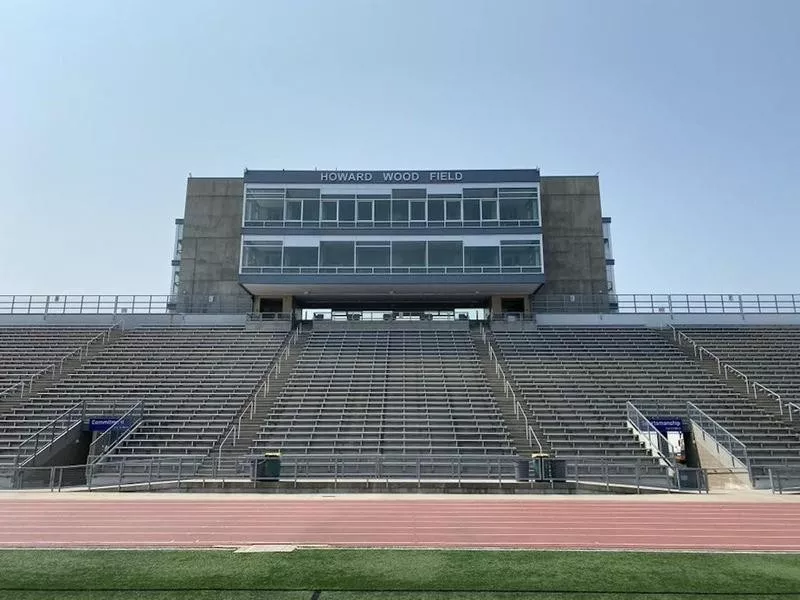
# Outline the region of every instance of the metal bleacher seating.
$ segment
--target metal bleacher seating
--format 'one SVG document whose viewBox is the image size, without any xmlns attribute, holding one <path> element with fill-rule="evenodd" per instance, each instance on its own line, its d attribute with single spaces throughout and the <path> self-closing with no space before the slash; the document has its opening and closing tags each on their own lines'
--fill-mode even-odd
<svg viewBox="0 0 800 600">
<path fill-rule="evenodd" d="M 73 354 L 103 332 L 104 328 L 66 327 L 15 327 L 0 327 L 0 392 L 18 384 L 22 381 L 28 381 L 33 376 L 54 364 L 57 365 L 62 359 Z"/>
<path fill-rule="evenodd" d="M 509 455 L 513 453 L 502 417 L 490 390 L 468 331 L 433 330 L 353 330 L 313 331 L 294 369 L 253 444 L 252 452 L 279 451 L 287 454 L 382 455 Z"/>
<path fill-rule="evenodd" d="M 741 326 L 739 327 L 693 327 L 680 329 L 689 337 L 715 354 L 722 360 L 780 395 L 786 401 L 800 403 L 800 327 L 778 326 Z"/>
<path fill-rule="evenodd" d="M 657 331 L 641 327 L 567 327 L 541 326 L 531 332 L 494 332 L 493 336 L 514 381 L 524 396 L 556 456 L 579 462 L 607 462 L 616 473 L 630 472 L 630 464 L 637 463 L 652 471 L 659 468 L 626 427 L 626 402 L 630 401 L 648 417 L 686 417 L 686 401 L 692 402 L 739 438 L 747 447 L 754 470 L 763 472 L 769 466 L 800 465 L 799 435 L 783 422 L 721 381 L 670 343 Z"/>
<path fill-rule="evenodd" d="M 258 332 L 232 327 L 142 327 L 124 332 L 121 337 L 53 385 L 19 403 L 0 417 L 0 462 L 12 461 L 22 440 L 77 403 L 86 401 L 86 416 L 118 416 L 139 401 L 143 402 L 143 420 L 113 451 L 114 456 L 202 458 L 207 455 L 227 429 L 266 371 L 285 337 L 285 333 Z"/>
</svg>

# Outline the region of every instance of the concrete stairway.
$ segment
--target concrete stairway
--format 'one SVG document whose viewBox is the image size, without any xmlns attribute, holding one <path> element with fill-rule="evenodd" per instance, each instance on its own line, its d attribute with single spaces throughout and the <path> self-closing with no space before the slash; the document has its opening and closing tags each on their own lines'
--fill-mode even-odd
<svg viewBox="0 0 800 600">
<path fill-rule="evenodd" d="M 215 447 L 204 462 L 199 471 L 200 475 L 209 476 L 215 475 L 229 477 L 234 476 L 241 472 L 239 461 L 250 455 L 250 449 L 274 403 L 282 391 L 310 336 L 310 330 L 300 330 L 296 341 L 292 346 L 285 361 L 280 364 L 280 371 L 270 377 L 267 394 L 259 394 L 256 403 L 251 419 L 249 409 L 242 418 L 238 438 L 231 443 L 230 439 L 224 443 L 221 455 L 221 467 L 220 464 L 220 444 Z"/>
<path fill-rule="evenodd" d="M 490 356 L 488 343 L 484 341 L 480 330 L 473 329 L 470 334 L 479 357 L 481 366 L 490 385 L 497 404 L 500 409 L 513 444 L 517 452 L 521 456 L 529 457 L 534 453 L 539 453 L 539 447 L 534 442 L 533 446 L 528 443 L 524 420 L 515 415 L 513 398 L 510 394 L 506 396 L 502 376 L 496 373 L 495 365 Z M 529 424 L 533 429 L 542 444 L 544 453 L 549 453 L 544 437 L 529 413 L 528 415 Z M 514 389 L 520 404 L 524 406 L 524 400 L 518 389 Z M 513 383 L 509 382 L 513 387 Z"/>
</svg>

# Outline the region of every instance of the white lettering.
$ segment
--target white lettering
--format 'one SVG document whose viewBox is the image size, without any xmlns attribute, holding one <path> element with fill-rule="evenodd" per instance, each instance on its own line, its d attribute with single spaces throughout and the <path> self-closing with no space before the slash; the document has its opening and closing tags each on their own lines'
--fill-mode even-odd
<svg viewBox="0 0 800 600">
<path fill-rule="evenodd" d="M 429 175 L 430 181 L 442 182 L 453 181 L 459 181 L 463 180 L 463 176 L 462 172 L 432 171 Z"/>
</svg>

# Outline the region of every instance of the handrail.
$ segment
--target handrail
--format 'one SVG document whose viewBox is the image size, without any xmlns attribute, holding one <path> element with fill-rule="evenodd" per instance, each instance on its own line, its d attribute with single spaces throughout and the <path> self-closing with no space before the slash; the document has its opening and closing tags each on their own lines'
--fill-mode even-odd
<svg viewBox="0 0 800 600">
<path fill-rule="evenodd" d="M 35 373 L 0 391 L 0 398 L 16 387 L 20 387 L 20 397 L 24 396 L 26 387 L 30 390 L 33 386 L 35 380 L 39 378 L 51 370 L 54 378 L 56 375 L 56 368 L 58 364 L 58 374 L 63 373 L 63 368 L 66 361 L 78 352 L 79 360 L 84 360 L 84 349 L 87 356 L 89 347 L 99 338 L 103 338 L 103 345 L 107 344 L 111 332 L 121 324 L 115 321 L 111 327 L 101 332 L 87 341 L 83 343 L 77 348 L 71 351 L 66 355 L 62 356 L 58 361 L 47 366 Z"/>
<path fill-rule="evenodd" d="M 793 410 L 797 413 L 798 418 L 800 418 L 800 406 L 796 403 L 791 402 L 787 402 L 785 405 L 787 408 L 789 419 L 791 421 L 793 421 Z"/>
<path fill-rule="evenodd" d="M 657 429 L 647 417 L 632 403 L 629 400 L 626 404 L 626 412 L 629 423 L 638 431 L 643 435 L 651 436 L 655 434 L 657 440 L 661 442 L 654 449 L 672 468 L 677 469 L 677 459 L 668 439 L 661 431 Z M 666 448 L 668 453 L 666 456 L 660 448 Z M 642 423 L 647 427 L 646 431 L 641 428 Z"/>
<path fill-rule="evenodd" d="M 673 325 L 669 323 L 663 323 L 663 325 L 672 329 L 673 333 L 673 338 L 680 348 L 682 339 L 693 347 L 695 357 L 703 360 L 703 353 L 715 359 L 718 371 L 727 381 L 729 371 L 739 377 L 744 381 L 746 394 L 749 396 L 752 388 L 753 397 L 758 399 L 758 388 L 774 397 L 778 404 L 780 414 L 784 415 L 784 402 L 780 395 L 728 363 L 721 360 L 718 356 L 699 344 L 683 332 L 679 330 Z"/>
<path fill-rule="evenodd" d="M 745 444 L 718 422 L 691 402 L 687 402 L 687 410 L 689 418 L 697 422 L 697 425 L 713 439 L 724 447 L 728 451 L 732 458 L 739 460 L 747 469 L 752 481 L 752 472 L 749 455 Z M 740 448 L 741 457 L 737 455 L 735 445 Z M 728 437 L 720 439 L 720 433 Z M 734 443 L 724 443 L 729 440 Z"/>
<path fill-rule="evenodd" d="M 86 408 L 85 401 L 81 401 L 56 417 L 21 442 L 17 448 L 17 453 L 14 461 L 15 467 L 23 466 L 28 462 L 34 459 L 40 450 L 39 439 L 41 435 L 49 432 L 49 442 L 41 447 L 43 448 L 51 444 L 57 439 L 56 432 L 57 425 L 63 420 L 69 419 L 75 412 L 80 411 L 80 416 L 79 421 L 83 422 L 85 415 Z M 33 453 L 25 460 L 20 464 L 24 447 L 33 441 Z M 66 432 L 71 426 L 71 424 L 62 430 Z M 74 424 L 75 418 L 73 417 L 70 423 Z"/>
<path fill-rule="evenodd" d="M 222 463 L 223 449 L 225 445 L 229 438 L 233 435 L 234 437 L 234 442 L 237 438 L 238 434 L 235 434 L 236 428 L 235 425 L 230 428 L 220 444 L 218 452 L 218 462 L 217 467 L 221 469 Z"/>
<path fill-rule="evenodd" d="M 524 421 L 527 442 L 533 448 L 534 441 L 538 448 L 539 454 L 543 454 L 543 447 L 535 432 L 529 422 L 523 406 L 518 400 L 512 384 L 510 382 L 503 369 L 487 335 L 487 333 L 482 323 L 480 327 L 483 340 L 487 344 L 490 360 L 492 360 L 495 367 L 495 374 L 502 378 L 504 392 L 507 398 L 511 394 L 515 417 L 519 420 L 521 414 Z"/>
<path fill-rule="evenodd" d="M 127 436 L 143 419 L 144 404 L 140 400 L 121 416 L 89 445 L 89 463 L 93 463 L 97 462 L 115 446 Z M 121 426 L 125 424 L 125 420 L 137 410 L 139 413 L 138 418 L 125 429 L 124 433 L 111 441 L 107 442 L 106 438 L 109 438 L 120 431 Z M 105 446 L 98 452 L 97 448 L 99 448 L 104 444 Z"/>
</svg>

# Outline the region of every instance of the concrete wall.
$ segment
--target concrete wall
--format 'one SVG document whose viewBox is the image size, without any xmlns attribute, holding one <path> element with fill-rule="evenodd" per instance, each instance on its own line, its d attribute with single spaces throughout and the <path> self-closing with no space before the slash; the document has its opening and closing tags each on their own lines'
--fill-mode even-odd
<svg viewBox="0 0 800 600">
<path fill-rule="evenodd" d="M 238 283 L 242 220 L 243 178 L 189 178 L 187 184 L 180 276 L 179 298 L 188 296 L 194 299 L 210 296 L 222 298 L 234 305 L 249 302 L 250 297 Z"/>
<path fill-rule="evenodd" d="M 567 177 L 541 177 L 541 202 L 543 245 L 543 259 L 546 278 L 546 283 L 537 294 L 572 295 L 606 294 L 608 285 L 603 238 L 602 217 L 598 176 L 571 176 Z"/>
</svg>

